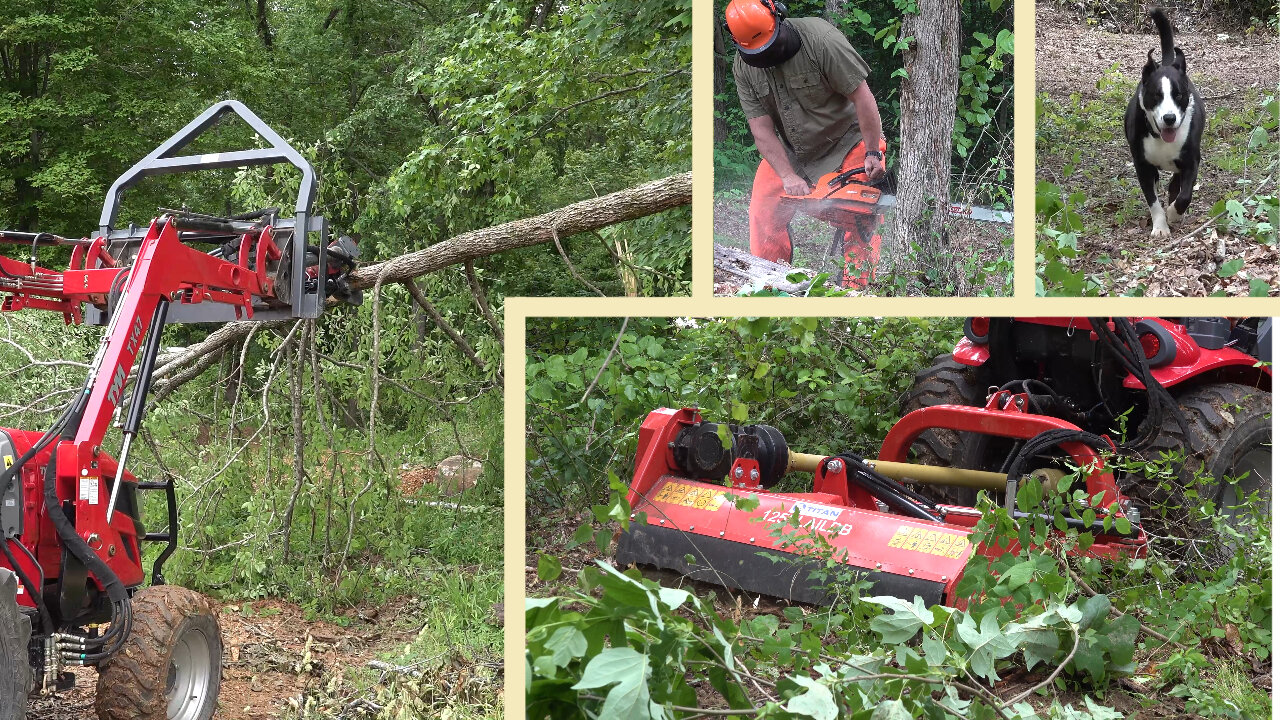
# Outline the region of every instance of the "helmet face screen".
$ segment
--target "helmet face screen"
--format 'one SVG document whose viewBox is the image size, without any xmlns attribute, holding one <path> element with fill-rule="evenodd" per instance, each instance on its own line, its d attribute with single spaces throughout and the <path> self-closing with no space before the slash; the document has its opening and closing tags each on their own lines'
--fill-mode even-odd
<svg viewBox="0 0 1280 720">
<path fill-rule="evenodd" d="M 768 44 L 756 51 L 747 51 L 739 47 L 739 56 L 748 65 L 759 68 L 765 68 L 777 66 L 793 57 L 801 48 L 802 42 L 800 33 L 788 23 L 780 22 L 773 37 Z"/>
</svg>

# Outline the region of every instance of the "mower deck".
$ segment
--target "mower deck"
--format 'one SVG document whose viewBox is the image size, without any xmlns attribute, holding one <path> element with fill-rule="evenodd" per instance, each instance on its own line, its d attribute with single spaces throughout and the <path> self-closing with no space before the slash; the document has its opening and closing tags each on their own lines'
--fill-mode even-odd
<svg viewBox="0 0 1280 720">
<path fill-rule="evenodd" d="M 965 427 L 977 432 L 1029 439 L 1050 431 L 1063 437 L 1061 447 L 1080 468 L 1093 468 L 1084 481 L 1089 494 L 1117 507 L 1117 514 L 1132 510 L 1090 447 L 1070 437 L 1069 423 L 1025 412 L 1025 396 L 997 392 L 985 408 L 938 406 L 910 413 L 887 436 L 879 459 L 866 461 L 851 455 L 823 457 L 793 453 L 777 430 L 768 426 L 724 426 L 703 422 L 695 409 L 657 409 L 642 423 L 629 499 L 633 520 L 619 540 L 615 558 L 620 565 L 653 565 L 697 580 L 784 599 L 817 604 L 832 601 L 841 578 L 831 572 L 832 561 L 872 584 L 868 594 L 922 599 L 926 604 L 963 605 L 967 600 L 955 592 L 966 565 L 975 553 L 994 558 L 1019 549 L 973 545 L 969 536 L 982 515 L 978 508 L 935 504 L 896 481 L 907 478 L 920 482 L 951 482 L 1007 491 L 1009 479 L 1002 474 L 905 464 L 902 456 L 916 436 L 930 427 Z M 1127 534 L 1098 522 L 1088 529 L 1078 520 L 1067 521 L 1096 536 L 1087 555 L 1111 559 L 1144 556 L 1146 539 L 1134 514 Z M 771 492 L 768 488 L 788 471 L 812 470 L 815 490 L 802 493 Z M 1027 515 L 1010 509 L 1016 519 Z"/>
<path fill-rule="evenodd" d="M 826 603 L 832 597 L 822 559 L 833 552 L 862 579 L 872 581 L 871 595 L 920 596 L 930 605 L 950 596 L 972 552 L 966 527 L 841 506 L 837 497 L 823 493 L 750 493 L 760 504 L 752 511 L 740 509 L 726 495 L 727 487 L 666 475 L 632 510 L 648 515 L 646 524 L 636 523 L 621 537 L 616 558 L 622 564 L 649 563 L 690 577 L 729 587 L 807 603 Z M 781 538 L 773 526 L 787 522 L 788 539 Z M 729 493 L 746 500 L 748 493 Z M 795 561 L 808 554 L 815 559 Z"/>
</svg>

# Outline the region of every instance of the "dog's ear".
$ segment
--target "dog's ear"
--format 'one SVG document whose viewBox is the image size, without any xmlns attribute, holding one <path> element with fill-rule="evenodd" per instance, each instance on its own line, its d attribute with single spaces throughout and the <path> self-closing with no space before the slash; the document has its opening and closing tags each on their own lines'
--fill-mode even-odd
<svg viewBox="0 0 1280 720">
<path fill-rule="evenodd" d="M 1159 63 L 1153 56 L 1154 50 L 1149 50 L 1148 56 L 1148 60 L 1143 69 L 1142 76 L 1144 81 L 1149 77 L 1151 73 L 1159 67 Z"/>
<path fill-rule="evenodd" d="M 1186 72 L 1186 67 L 1185 56 L 1183 52 L 1180 48 L 1175 48 L 1175 58 L 1172 66 L 1180 72 Z"/>
</svg>

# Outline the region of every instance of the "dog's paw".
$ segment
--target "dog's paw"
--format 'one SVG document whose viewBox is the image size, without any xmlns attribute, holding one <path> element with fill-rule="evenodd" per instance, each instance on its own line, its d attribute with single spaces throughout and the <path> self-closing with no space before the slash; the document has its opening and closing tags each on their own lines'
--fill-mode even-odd
<svg viewBox="0 0 1280 720">
<path fill-rule="evenodd" d="M 1163 239 L 1167 239 L 1171 237 L 1170 229 L 1166 226 L 1161 225 L 1153 228 L 1150 234 L 1150 238 L 1159 240 Z"/>
<path fill-rule="evenodd" d="M 1179 213 L 1175 206 L 1170 205 L 1166 212 L 1166 218 L 1169 225 L 1175 225 L 1181 222 L 1182 218 L 1186 216 Z"/>
</svg>

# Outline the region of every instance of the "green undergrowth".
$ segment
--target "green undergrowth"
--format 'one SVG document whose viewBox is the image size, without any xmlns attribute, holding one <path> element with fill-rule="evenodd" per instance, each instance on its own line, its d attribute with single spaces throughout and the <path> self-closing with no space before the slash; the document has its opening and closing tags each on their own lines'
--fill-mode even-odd
<svg viewBox="0 0 1280 720">
<path fill-rule="evenodd" d="M 491 420 L 501 409 L 501 397 L 491 392 L 460 411 L 457 424 L 463 448 L 479 455 L 485 466 L 477 485 L 457 497 L 437 497 L 434 486 L 407 498 L 398 479 L 405 470 L 433 466 L 445 457 L 462 452 L 447 422 L 430 430 L 382 431 L 376 442 L 380 462 L 366 461 L 367 436 L 363 429 L 332 429 L 335 447 L 305 448 L 307 472 L 321 475 L 303 488 L 295 507 L 289 548 L 286 553 L 278 527 L 292 488 L 293 467 L 279 459 L 292 452 L 292 438 L 284 437 L 249 445 L 211 483 L 217 500 L 201 503 L 194 497 L 183 503 L 182 544 L 190 549 L 178 551 L 165 567 L 171 581 L 225 598 L 281 597 L 298 603 L 314 614 L 343 623 L 347 609 L 421 591 L 423 577 L 447 576 L 458 568 L 500 567 L 502 535 L 491 530 L 501 517 L 501 431 Z M 195 452 L 187 468 L 170 460 L 169 468 L 193 484 L 224 452 L 228 441 L 221 439 Z M 150 430 L 162 447 L 192 432 L 186 424 L 155 423 Z M 456 510 L 422 504 L 434 501 L 461 503 L 476 510 Z M 159 499 L 154 500 L 149 517 L 162 518 Z"/>
<path fill-rule="evenodd" d="M 329 672 L 315 686 L 291 702 L 290 711 L 283 716 L 292 720 L 323 720 L 350 717 L 391 719 L 433 717 L 455 720 L 494 720 L 503 717 L 501 698 L 502 676 L 502 627 L 496 612 L 503 595 L 501 563 L 488 566 L 473 574 L 443 570 L 418 577 L 418 594 L 403 611 L 407 617 L 399 624 L 409 624 L 418 631 L 408 642 L 377 653 L 384 668 L 352 667 L 340 673 Z"/>
<path fill-rule="evenodd" d="M 950 350 L 961 335 L 960 318 L 755 318 L 693 319 L 630 318 L 621 334 L 621 318 L 542 318 L 530 321 L 527 330 L 528 495 L 532 504 L 556 508 L 583 507 L 599 500 L 609 472 L 626 476 L 632 467 L 639 425 L 649 412 L 660 407 L 700 407 L 709 419 L 778 425 L 792 447 L 807 452 L 845 452 L 856 438 L 877 438 L 851 449 L 873 455 L 898 414 L 898 403 L 917 369 L 927 367 L 938 353 Z"/>
<path fill-rule="evenodd" d="M 586 566 L 561 595 L 526 600 L 526 686 L 530 718 L 669 719 L 713 715 L 732 718 L 895 719 L 960 717 L 978 720 L 1066 720 L 1151 718 L 1171 707 L 1194 717 L 1253 718 L 1269 714 L 1270 695 L 1249 683 L 1247 671 L 1271 660 L 1271 524 L 1256 496 L 1247 499 L 1250 511 L 1230 525 L 1206 502 L 1192 512 L 1190 538 L 1155 538 L 1147 557 L 1106 561 L 1087 555 L 1095 535 L 1068 527 L 1069 519 L 1089 525 L 1101 517 L 1106 530 L 1130 531 L 1129 522 L 1084 492 L 1078 470 L 1049 488 L 1026 482 L 1017 493 L 1017 509 L 1044 515 L 1018 521 L 983 497 L 978 502 L 985 512 L 970 541 L 1013 550 L 993 560 L 974 554 L 956 591 L 969 602 L 963 607 L 926 606 L 922 601 L 864 595 L 871 585 L 847 572 L 826 537 L 779 523 L 770 527 L 775 543 L 822 562 L 835 599 L 825 606 L 793 606 L 736 619 L 718 608 L 714 597 L 659 585 L 634 570 L 621 572 L 605 561 Z M 597 520 L 629 526 L 630 510 L 615 478 L 613 497 L 592 509 Z M 1146 464 L 1151 482 L 1163 482 L 1175 457 Z M 579 532 L 576 541 L 615 533 L 609 526 Z M 538 563 L 544 581 L 558 578 L 558 563 Z M 1209 553 L 1215 562 L 1188 561 L 1189 553 Z M 748 510 L 754 499 L 737 501 Z"/>
</svg>

